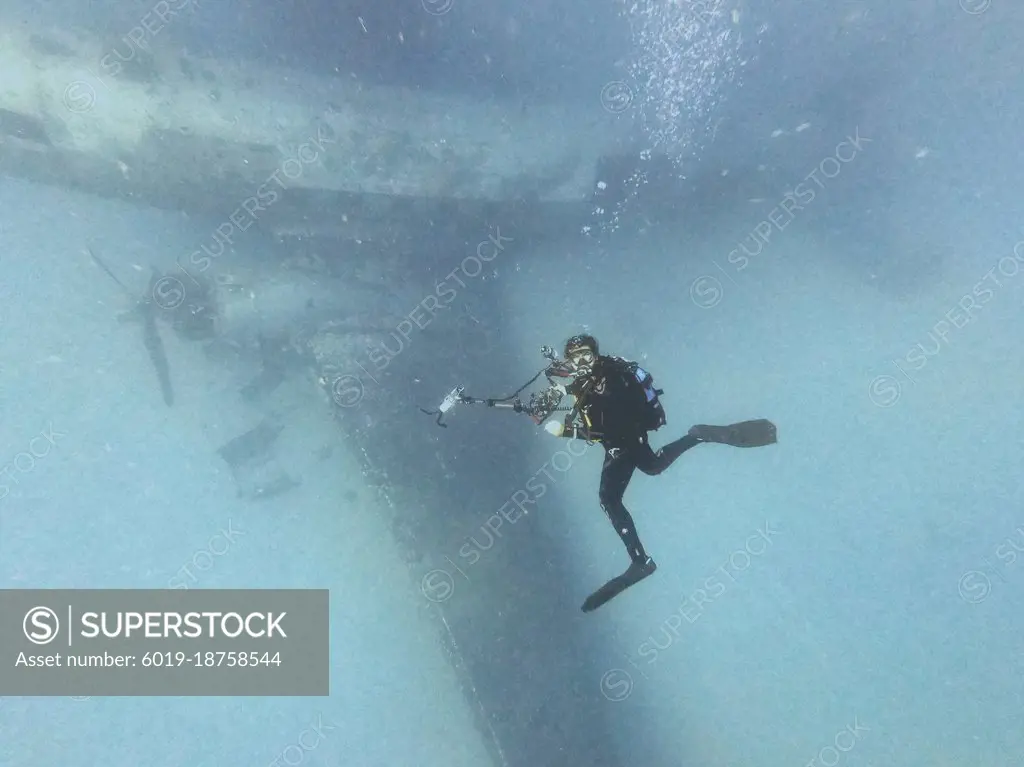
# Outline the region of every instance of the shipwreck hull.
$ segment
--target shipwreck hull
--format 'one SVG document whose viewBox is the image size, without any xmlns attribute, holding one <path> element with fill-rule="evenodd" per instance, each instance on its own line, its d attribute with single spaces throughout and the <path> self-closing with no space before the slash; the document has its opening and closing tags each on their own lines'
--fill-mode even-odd
<svg viewBox="0 0 1024 767">
<path fill-rule="evenodd" d="M 498 766 L 618 765 L 603 712 L 584 705 L 594 678 L 586 657 L 568 657 L 566 646 L 586 646 L 576 612 L 558 600 L 556 585 L 569 580 L 564 553 L 529 517 L 516 521 L 514 544 L 493 546 L 468 580 L 450 568 L 466 538 L 499 511 L 494 487 L 516 491 L 540 468 L 530 451 L 506 452 L 509 423 L 500 417 L 474 427 L 472 444 L 460 443 L 455 428 L 441 433 L 417 407 L 431 408 L 454 384 L 472 378 L 484 361 L 493 380 L 515 381 L 523 375 L 497 340 L 507 331 L 499 272 L 511 271 L 540 241 L 577 234 L 589 216 L 601 157 L 619 152 L 622 125 L 595 100 L 582 105 L 476 102 L 462 98 L 191 57 L 167 46 L 155 31 L 106 41 L 32 26 L 23 20 L 0 17 L 0 64 L 6 80 L 0 99 L 0 173 L 23 179 L 175 211 L 211 222 L 207 236 L 163 266 L 165 279 L 153 300 L 186 339 L 249 348 L 267 341 L 288 349 L 281 366 L 308 376 L 309 408 L 335 418 L 346 445 L 363 464 L 366 483 L 377 488 L 393 540 L 378 542 L 399 552 L 418 595 L 407 607 L 430 617 L 476 720 L 476 733 Z M 264 236 L 276 242 L 282 267 L 293 260 L 322 271 L 308 283 L 316 308 L 332 313 L 334 285 L 347 285 L 340 324 L 315 313 L 296 322 L 288 290 L 227 263 Z M 256 498 L 280 491 L 277 474 L 251 471 L 238 463 L 239 493 Z M 277 379 L 256 369 L 242 397 L 257 397 Z M 430 575 L 446 568 L 455 590 L 442 599 Z M 475 448 L 486 436 L 494 451 Z M 281 304 L 279 316 L 260 302 Z"/>
<path fill-rule="evenodd" d="M 529 767 L 559 767 L 572 764 L 620 765 L 605 708 L 596 694 L 599 651 L 591 643 L 576 607 L 568 607 L 562 591 L 572 582 L 569 553 L 548 536 L 538 520 L 557 506 L 559 473 L 531 449 L 516 450 L 510 434 L 531 432 L 514 413 L 473 410 L 456 414 L 447 429 L 438 428 L 430 411 L 454 385 L 489 380 L 519 383 L 524 376 L 518 351 L 506 348 L 500 282 L 472 285 L 472 297 L 477 315 L 469 330 L 454 311 L 426 321 L 423 329 L 412 323 L 388 332 L 355 337 L 324 331 L 309 342 L 322 393 L 320 406 L 330 411 L 359 453 L 369 482 L 378 486 L 393 538 L 423 598 L 418 608 L 432 616 L 478 719 L 478 728 L 496 764 Z M 522 514 L 510 499 L 525 488 L 533 499 L 548 494 L 537 514 Z M 435 294 L 426 269 L 416 277 L 428 296 Z M 516 259 L 514 243 L 502 257 Z M 515 241 L 516 228 L 501 230 Z"/>
<path fill-rule="evenodd" d="M 156 31 L 125 30 L 125 35 L 106 40 L 60 30 L 35 28 L 26 20 L 0 16 L 0 67 L 5 73 L 5 90 L 0 96 L 0 171 L 8 175 L 168 209 L 220 217 L 224 220 L 210 236 L 229 242 L 253 227 L 290 236 L 318 233 L 391 248 L 444 221 L 446 227 L 475 226 L 483 214 L 503 213 L 506 205 L 532 205 L 534 226 L 541 231 L 567 212 L 583 213 L 594 191 L 599 160 L 619 148 L 624 126 L 595 102 L 524 105 L 494 100 L 484 103 L 454 95 L 364 84 L 352 78 L 328 78 L 303 72 L 270 69 L 247 62 L 189 57 Z"/>
</svg>

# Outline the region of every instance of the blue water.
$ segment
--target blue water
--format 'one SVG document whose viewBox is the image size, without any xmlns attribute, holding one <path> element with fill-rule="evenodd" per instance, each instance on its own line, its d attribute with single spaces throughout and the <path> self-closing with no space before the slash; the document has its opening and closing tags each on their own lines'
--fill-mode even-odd
<svg viewBox="0 0 1024 767">
<path fill-rule="evenodd" d="M 663 389 L 669 424 L 651 438 L 656 448 L 696 424 L 770 417 L 779 427 L 779 445 L 757 451 L 700 445 L 659 478 L 636 476 L 625 498 L 659 572 L 592 616 L 574 614 L 584 595 L 627 564 L 621 545 L 597 505 L 599 449 L 572 456 L 524 527 L 513 524 L 473 568 L 536 566 L 534 534 L 559 551 L 569 577 L 551 584 L 571 631 L 557 636 L 532 629 L 501 640 L 566 674 L 572 688 L 545 688 L 554 668 L 505 665 L 477 674 L 481 695 L 462 694 L 434 607 L 419 594 L 423 572 L 400 561 L 386 525 L 369 513 L 380 495 L 301 380 L 286 384 L 273 408 L 291 426 L 283 461 L 304 480 L 297 499 L 259 507 L 244 501 L 213 451 L 264 415 L 235 396 L 246 370 L 165 335 L 184 407 L 164 408 L 134 327 L 116 322 L 126 299 L 83 251 L 98 248 L 132 286 L 209 234 L 209 223 L 0 178 L 0 461 L 18 480 L 0 499 L 0 588 L 164 588 L 226 529 L 232 544 L 196 577 L 196 588 L 331 588 L 332 695 L 328 698 L 0 698 L 0 765 L 204 767 L 241 764 L 488 764 L 578 764 L 579 756 L 548 746 L 560 726 L 586 729 L 564 737 L 596 740 L 607 765 L 1015 765 L 1024 751 L 1021 636 L 1024 595 L 1024 517 L 1019 489 L 1024 258 L 1024 214 L 1019 207 L 1021 94 L 1018 30 L 1024 11 L 1006 3 L 963 0 L 903 8 L 874 1 L 810 7 L 796 2 L 584 4 L 552 7 L 456 3 L 437 16 L 421 4 L 205 5 L 166 32 L 188 49 L 351 73 L 366 80 L 521 99 L 593 97 L 633 138 L 587 228 L 523 250 L 494 267 L 506 321 L 483 355 L 466 344 L 468 384 L 501 387 L 487 363 L 498 350 L 534 365 L 536 348 L 587 328 L 608 352 L 639 360 Z M 488 453 L 500 478 L 474 477 L 447 491 L 482 508 L 448 552 L 454 559 L 507 499 L 565 448 L 542 432 L 478 427 L 489 414 L 461 411 L 433 454 L 410 456 L 394 481 L 415 487 L 420 477 L 456 472 L 460 455 Z M 96 5 L 23 11 L 51 22 L 123 35 L 148 5 Z M 509 606 L 488 602 L 480 578 L 451 598 L 472 600 L 471 623 L 491 626 Z M 50 448 L 30 466 L 13 463 L 40 436 Z M 505 450 L 536 469 L 502 476 Z M 500 716 L 479 704 L 505 697 Z"/>
</svg>

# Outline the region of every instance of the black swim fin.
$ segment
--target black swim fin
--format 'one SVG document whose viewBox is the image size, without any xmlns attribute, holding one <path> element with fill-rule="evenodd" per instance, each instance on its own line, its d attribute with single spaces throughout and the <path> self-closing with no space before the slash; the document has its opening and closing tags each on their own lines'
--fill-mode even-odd
<svg viewBox="0 0 1024 767">
<path fill-rule="evenodd" d="M 777 428 L 771 421 L 764 419 L 757 419 L 737 423 L 725 426 L 705 425 L 696 425 L 690 429 L 689 434 L 703 442 L 715 443 L 745 448 L 767 446 L 777 443 Z"/>
<path fill-rule="evenodd" d="M 624 573 L 609 580 L 596 591 L 587 597 L 581 608 L 584 613 L 592 612 L 605 604 L 619 594 L 655 572 L 657 568 L 656 564 L 652 558 L 648 557 L 641 561 L 634 561 Z"/>
</svg>

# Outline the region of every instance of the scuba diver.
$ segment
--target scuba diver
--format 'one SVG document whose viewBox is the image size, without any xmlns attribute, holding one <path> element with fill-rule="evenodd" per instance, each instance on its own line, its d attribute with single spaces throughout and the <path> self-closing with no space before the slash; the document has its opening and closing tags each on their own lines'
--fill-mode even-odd
<svg viewBox="0 0 1024 767">
<path fill-rule="evenodd" d="M 576 403 L 562 421 L 550 420 L 543 426 L 552 435 L 600 443 L 606 451 L 598 490 L 601 507 L 615 528 L 631 559 L 631 567 L 589 597 L 582 608 L 585 613 L 596 609 L 625 589 L 654 572 L 657 566 L 641 542 L 632 517 L 622 501 L 635 469 L 652 476 L 664 472 L 686 451 L 702 443 L 715 443 L 743 447 L 754 447 L 776 444 L 776 427 L 769 421 L 761 419 L 726 426 L 696 425 L 684 436 L 655 451 L 649 444 L 648 433 L 666 424 L 666 418 L 658 396 L 664 392 L 654 388 L 652 376 L 636 364 L 619 357 L 601 356 L 597 340 L 589 335 L 576 335 L 566 341 L 563 365 L 549 370 L 556 376 L 573 378 L 569 385 L 551 384 L 561 394 L 571 394 Z"/>
<path fill-rule="evenodd" d="M 724 426 L 696 425 L 684 436 L 655 451 L 649 444 L 648 435 L 667 423 L 659 397 L 664 392 L 654 387 L 653 377 L 636 363 L 619 357 L 600 355 L 597 339 L 587 334 L 572 336 L 564 346 L 564 359 L 559 359 L 551 347 L 542 347 L 541 352 L 550 364 L 512 394 L 502 398 L 476 398 L 465 395 L 463 386 L 454 387 L 435 410 L 420 410 L 436 417 L 438 426 L 446 427 L 442 420 L 457 404 L 481 404 L 528 414 L 549 433 L 558 437 L 573 438 L 601 444 L 605 451 L 599 490 L 600 504 L 626 548 L 632 565 L 586 598 L 581 610 L 589 613 L 657 570 L 640 540 L 632 517 L 622 500 L 635 470 L 654 476 L 666 470 L 686 451 L 704 442 L 743 447 L 769 446 L 777 442 L 776 426 L 769 420 L 757 419 Z M 528 403 L 523 403 L 518 396 L 542 375 L 546 375 L 549 387 L 531 395 Z M 575 399 L 571 408 L 560 404 L 568 394 Z M 566 412 L 564 419 L 550 419 L 557 412 Z"/>
</svg>

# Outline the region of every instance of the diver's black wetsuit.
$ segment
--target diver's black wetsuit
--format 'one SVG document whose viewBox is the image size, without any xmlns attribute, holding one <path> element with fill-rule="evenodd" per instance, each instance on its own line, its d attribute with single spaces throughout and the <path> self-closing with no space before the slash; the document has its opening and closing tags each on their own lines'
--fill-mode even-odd
<svg viewBox="0 0 1024 767">
<path fill-rule="evenodd" d="M 623 496 L 636 469 L 648 475 L 659 475 L 687 450 L 702 442 L 696 437 L 687 435 L 655 451 L 649 446 L 647 430 L 643 426 L 643 410 L 646 406 L 642 388 L 631 373 L 616 359 L 601 356 L 595 363 L 594 374 L 585 381 L 572 384 L 567 390 L 577 397 L 577 407 L 567 420 L 564 436 L 599 441 L 606 451 L 601 477 L 599 495 L 602 508 L 614 526 L 634 563 L 644 563 L 648 558 L 637 533 L 633 519 L 623 503 Z M 575 424 L 575 416 L 578 411 L 582 425 Z"/>
</svg>

